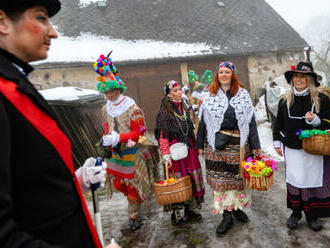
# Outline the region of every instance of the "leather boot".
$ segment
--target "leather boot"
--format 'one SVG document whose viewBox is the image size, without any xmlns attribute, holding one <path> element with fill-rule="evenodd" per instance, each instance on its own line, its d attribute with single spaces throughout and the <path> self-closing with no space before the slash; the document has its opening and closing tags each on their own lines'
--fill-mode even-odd
<svg viewBox="0 0 330 248">
<path fill-rule="evenodd" d="M 223 214 L 223 218 L 221 223 L 219 225 L 216 230 L 216 234 L 219 238 L 220 237 L 226 234 L 231 227 L 233 226 L 233 222 L 232 213 L 228 211 L 225 211 Z"/>
<path fill-rule="evenodd" d="M 141 227 L 141 225 L 142 225 L 140 221 L 136 219 L 129 219 L 129 223 L 130 231 L 133 232 Z"/>
<path fill-rule="evenodd" d="M 306 218 L 308 227 L 314 231 L 316 232 L 320 231 L 323 227 L 321 221 L 317 218 L 313 216 L 310 214 L 305 213 Z"/>
<path fill-rule="evenodd" d="M 291 215 L 287 221 L 287 227 L 292 230 L 296 229 L 298 226 L 298 222 L 302 217 L 301 212 L 299 211 L 293 211 Z"/>
<path fill-rule="evenodd" d="M 196 211 L 191 209 L 190 208 L 189 206 L 185 206 L 184 214 L 184 218 L 185 217 L 187 221 L 194 220 L 200 220 L 202 219 L 202 215 Z"/>
<path fill-rule="evenodd" d="M 172 225 L 177 226 L 182 226 L 186 224 L 187 223 L 187 219 L 186 218 L 181 216 L 179 211 L 181 210 L 176 209 L 174 210 L 173 211 L 171 215 L 171 219 Z"/>
<path fill-rule="evenodd" d="M 246 213 L 239 209 L 235 210 L 233 210 L 232 213 L 237 220 L 243 223 L 247 223 L 249 220 L 248 215 L 247 217 Z"/>
</svg>

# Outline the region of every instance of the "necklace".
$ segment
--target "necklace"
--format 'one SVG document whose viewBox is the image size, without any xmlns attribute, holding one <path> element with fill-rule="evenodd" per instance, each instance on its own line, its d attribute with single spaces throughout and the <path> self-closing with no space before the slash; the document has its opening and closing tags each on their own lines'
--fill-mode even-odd
<svg viewBox="0 0 330 248">
<path fill-rule="evenodd" d="M 184 136 L 187 136 L 189 131 L 188 128 L 188 122 L 186 117 L 186 113 L 183 109 L 183 113 L 182 116 L 181 116 L 174 112 L 174 116 L 176 121 L 177 121 L 178 125 L 179 126 L 181 131 Z M 186 127 L 186 132 L 184 131 L 182 126 L 179 120 L 179 119 L 183 121 L 185 121 Z"/>
</svg>

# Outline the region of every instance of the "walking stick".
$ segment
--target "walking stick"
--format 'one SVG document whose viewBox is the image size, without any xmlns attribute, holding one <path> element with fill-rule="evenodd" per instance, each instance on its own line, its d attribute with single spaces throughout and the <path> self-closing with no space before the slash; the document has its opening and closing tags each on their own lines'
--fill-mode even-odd
<svg viewBox="0 0 330 248">
<path fill-rule="evenodd" d="M 100 184 L 101 183 L 95 183 L 97 184 L 92 184 L 91 187 L 93 203 L 94 215 L 94 221 L 97 233 L 99 237 L 102 247 L 104 246 L 103 233 L 101 218 L 101 214 L 99 209 L 99 205 L 98 196 L 96 193 L 96 191 L 98 188 Z M 102 157 L 98 157 L 96 161 L 96 162 L 95 166 L 101 166 L 102 164 Z"/>
</svg>

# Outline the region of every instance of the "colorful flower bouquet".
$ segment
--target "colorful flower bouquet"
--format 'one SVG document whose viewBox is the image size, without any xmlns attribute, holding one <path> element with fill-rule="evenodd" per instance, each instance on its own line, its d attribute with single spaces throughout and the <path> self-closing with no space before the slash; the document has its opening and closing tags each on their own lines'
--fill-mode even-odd
<svg viewBox="0 0 330 248">
<path fill-rule="evenodd" d="M 330 130 L 324 130 L 314 129 L 310 130 L 306 129 L 308 130 L 301 130 L 298 132 L 296 134 L 302 142 L 303 149 L 308 153 L 317 155 L 321 155 L 330 156 Z"/>
<path fill-rule="evenodd" d="M 259 156 L 254 159 L 249 157 L 241 163 L 241 167 L 243 176 L 243 180 L 246 187 L 259 191 L 265 191 L 269 189 L 273 185 L 274 179 L 273 175 L 276 170 L 277 164 L 275 160 L 270 158 L 266 156 Z"/>
</svg>

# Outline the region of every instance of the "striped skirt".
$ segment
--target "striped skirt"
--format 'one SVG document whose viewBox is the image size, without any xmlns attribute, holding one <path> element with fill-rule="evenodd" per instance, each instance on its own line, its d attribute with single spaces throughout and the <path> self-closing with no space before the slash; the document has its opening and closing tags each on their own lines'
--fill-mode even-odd
<svg viewBox="0 0 330 248">
<path fill-rule="evenodd" d="M 243 182 L 240 173 L 239 155 L 240 153 L 239 137 L 233 137 L 227 145 L 224 150 L 219 150 L 213 151 L 210 146 L 205 146 L 204 153 L 206 165 L 206 176 L 207 182 L 213 190 L 214 206 L 213 214 L 222 214 L 224 210 L 230 211 L 247 207 L 251 201 L 250 191 L 244 190 Z"/>
<path fill-rule="evenodd" d="M 287 207 L 293 210 L 298 211 L 304 211 L 306 214 L 316 218 L 330 217 L 330 157 L 324 157 L 323 183 L 323 187 L 311 188 L 303 188 L 305 189 L 295 187 L 287 183 Z"/>
</svg>

